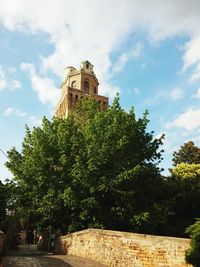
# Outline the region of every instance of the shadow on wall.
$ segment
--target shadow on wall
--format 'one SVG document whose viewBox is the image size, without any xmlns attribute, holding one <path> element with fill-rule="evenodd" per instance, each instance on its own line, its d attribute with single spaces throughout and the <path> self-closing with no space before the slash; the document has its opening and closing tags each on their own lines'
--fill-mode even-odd
<svg viewBox="0 0 200 267">
<path fill-rule="evenodd" d="M 60 255 L 66 255 L 68 254 L 68 250 L 69 246 L 65 240 L 64 243 L 61 239 L 61 236 L 57 237 L 56 239 L 54 251 L 55 254 Z"/>
</svg>

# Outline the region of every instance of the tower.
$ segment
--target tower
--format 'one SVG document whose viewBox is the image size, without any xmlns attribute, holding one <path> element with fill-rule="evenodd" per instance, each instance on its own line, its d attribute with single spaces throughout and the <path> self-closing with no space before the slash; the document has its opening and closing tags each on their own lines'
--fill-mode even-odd
<svg viewBox="0 0 200 267">
<path fill-rule="evenodd" d="M 55 116 L 63 118 L 68 116 L 68 115 L 73 109 L 76 103 L 82 98 L 87 95 L 92 96 L 99 104 L 100 110 L 104 110 L 108 108 L 108 98 L 100 95 L 98 95 L 98 87 L 99 83 L 97 78 L 93 70 L 93 65 L 88 61 L 86 61 L 81 63 L 80 69 L 78 70 L 73 67 L 69 66 L 64 69 L 64 74 L 63 81 L 61 87 L 61 98 L 56 107 Z"/>
</svg>

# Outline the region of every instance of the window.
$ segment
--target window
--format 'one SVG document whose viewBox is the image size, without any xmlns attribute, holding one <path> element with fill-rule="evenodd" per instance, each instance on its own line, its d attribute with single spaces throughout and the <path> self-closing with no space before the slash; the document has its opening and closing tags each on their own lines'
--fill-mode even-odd
<svg viewBox="0 0 200 267">
<path fill-rule="evenodd" d="M 72 103 L 73 99 L 72 93 L 70 93 L 69 102 L 70 109 L 72 107 Z"/>
<path fill-rule="evenodd" d="M 75 98 L 75 103 L 79 102 L 78 101 L 78 95 L 76 95 Z"/>
<path fill-rule="evenodd" d="M 89 92 L 89 82 L 90 81 L 86 80 L 85 79 L 84 84 L 83 90 L 87 92 Z"/>
<path fill-rule="evenodd" d="M 73 88 L 77 88 L 77 84 L 76 81 L 72 81 L 71 86 Z"/>
<path fill-rule="evenodd" d="M 97 94 L 97 90 L 95 86 L 94 89 L 94 94 Z"/>
<path fill-rule="evenodd" d="M 86 64 L 86 68 L 89 69 L 89 64 Z"/>
<path fill-rule="evenodd" d="M 99 102 L 99 110 L 101 110 L 102 106 L 102 104 L 100 100 Z"/>
</svg>

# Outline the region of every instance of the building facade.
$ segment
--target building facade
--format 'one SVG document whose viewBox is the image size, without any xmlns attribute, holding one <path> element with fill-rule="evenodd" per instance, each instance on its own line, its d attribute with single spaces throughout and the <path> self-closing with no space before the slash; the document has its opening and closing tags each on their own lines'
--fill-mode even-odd
<svg viewBox="0 0 200 267">
<path fill-rule="evenodd" d="M 61 98 L 56 107 L 55 116 L 63 118 L 67 117 L 68 115 L 73 109 L 77 102 L 85 96 L 88 95 L 94 98 L 99 104 L 100 110 L 104 110 L 108 108 L 108 98 L 98 94 L 98 89 L 99 83 L 97 78 L 93 70 L 93 65 L 88 61 L 86 61 L 81 63 L 80 69 L 78 70 L 71 66 L 64 69 L 64 77 L 63 82 L 61 86 Z"/>
</svg>

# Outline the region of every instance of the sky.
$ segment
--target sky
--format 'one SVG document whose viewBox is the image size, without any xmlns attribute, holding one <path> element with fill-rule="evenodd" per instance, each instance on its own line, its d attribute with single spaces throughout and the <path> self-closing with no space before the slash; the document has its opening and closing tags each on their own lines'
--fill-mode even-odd
<svg viewBox="0 0 200 267">
<path fill-rule="evenodd" d="M 114 96 L 119 92 L 121 105 L 127 111 L 134 106 L 137 117 L 141 117 L 144 111 L 148 109 L 150 122 L 148 126 L 148 131 L 155 131 L 155 138 L 165 134 L 163 161 L 161 165 L 166 176 L 172 164 L 172 153 L 179 149 L 181 145 L 190 140 L 200 147 L 200 4 L 200 0 L 69 0 L 0 0 L 0 150 L 0 180 L 13 177 L 4 165 L 6 158 L 4 154 L 14 146 L 20 151 L 22 142 L 25 135 L 25 125 L 32 127 L 41 125 L 41 120 L 44 115 L 50 120 L 53 116 L 55 107 L 61 95 L 60 88 L 63 77 L 63 69 L 67 66 L 79 67 L 82 61 L 89 60 L 94 66 L 95 73 L 100 83 L 99 94 L 108 96 L 111 105 Z"/>
</svg>

